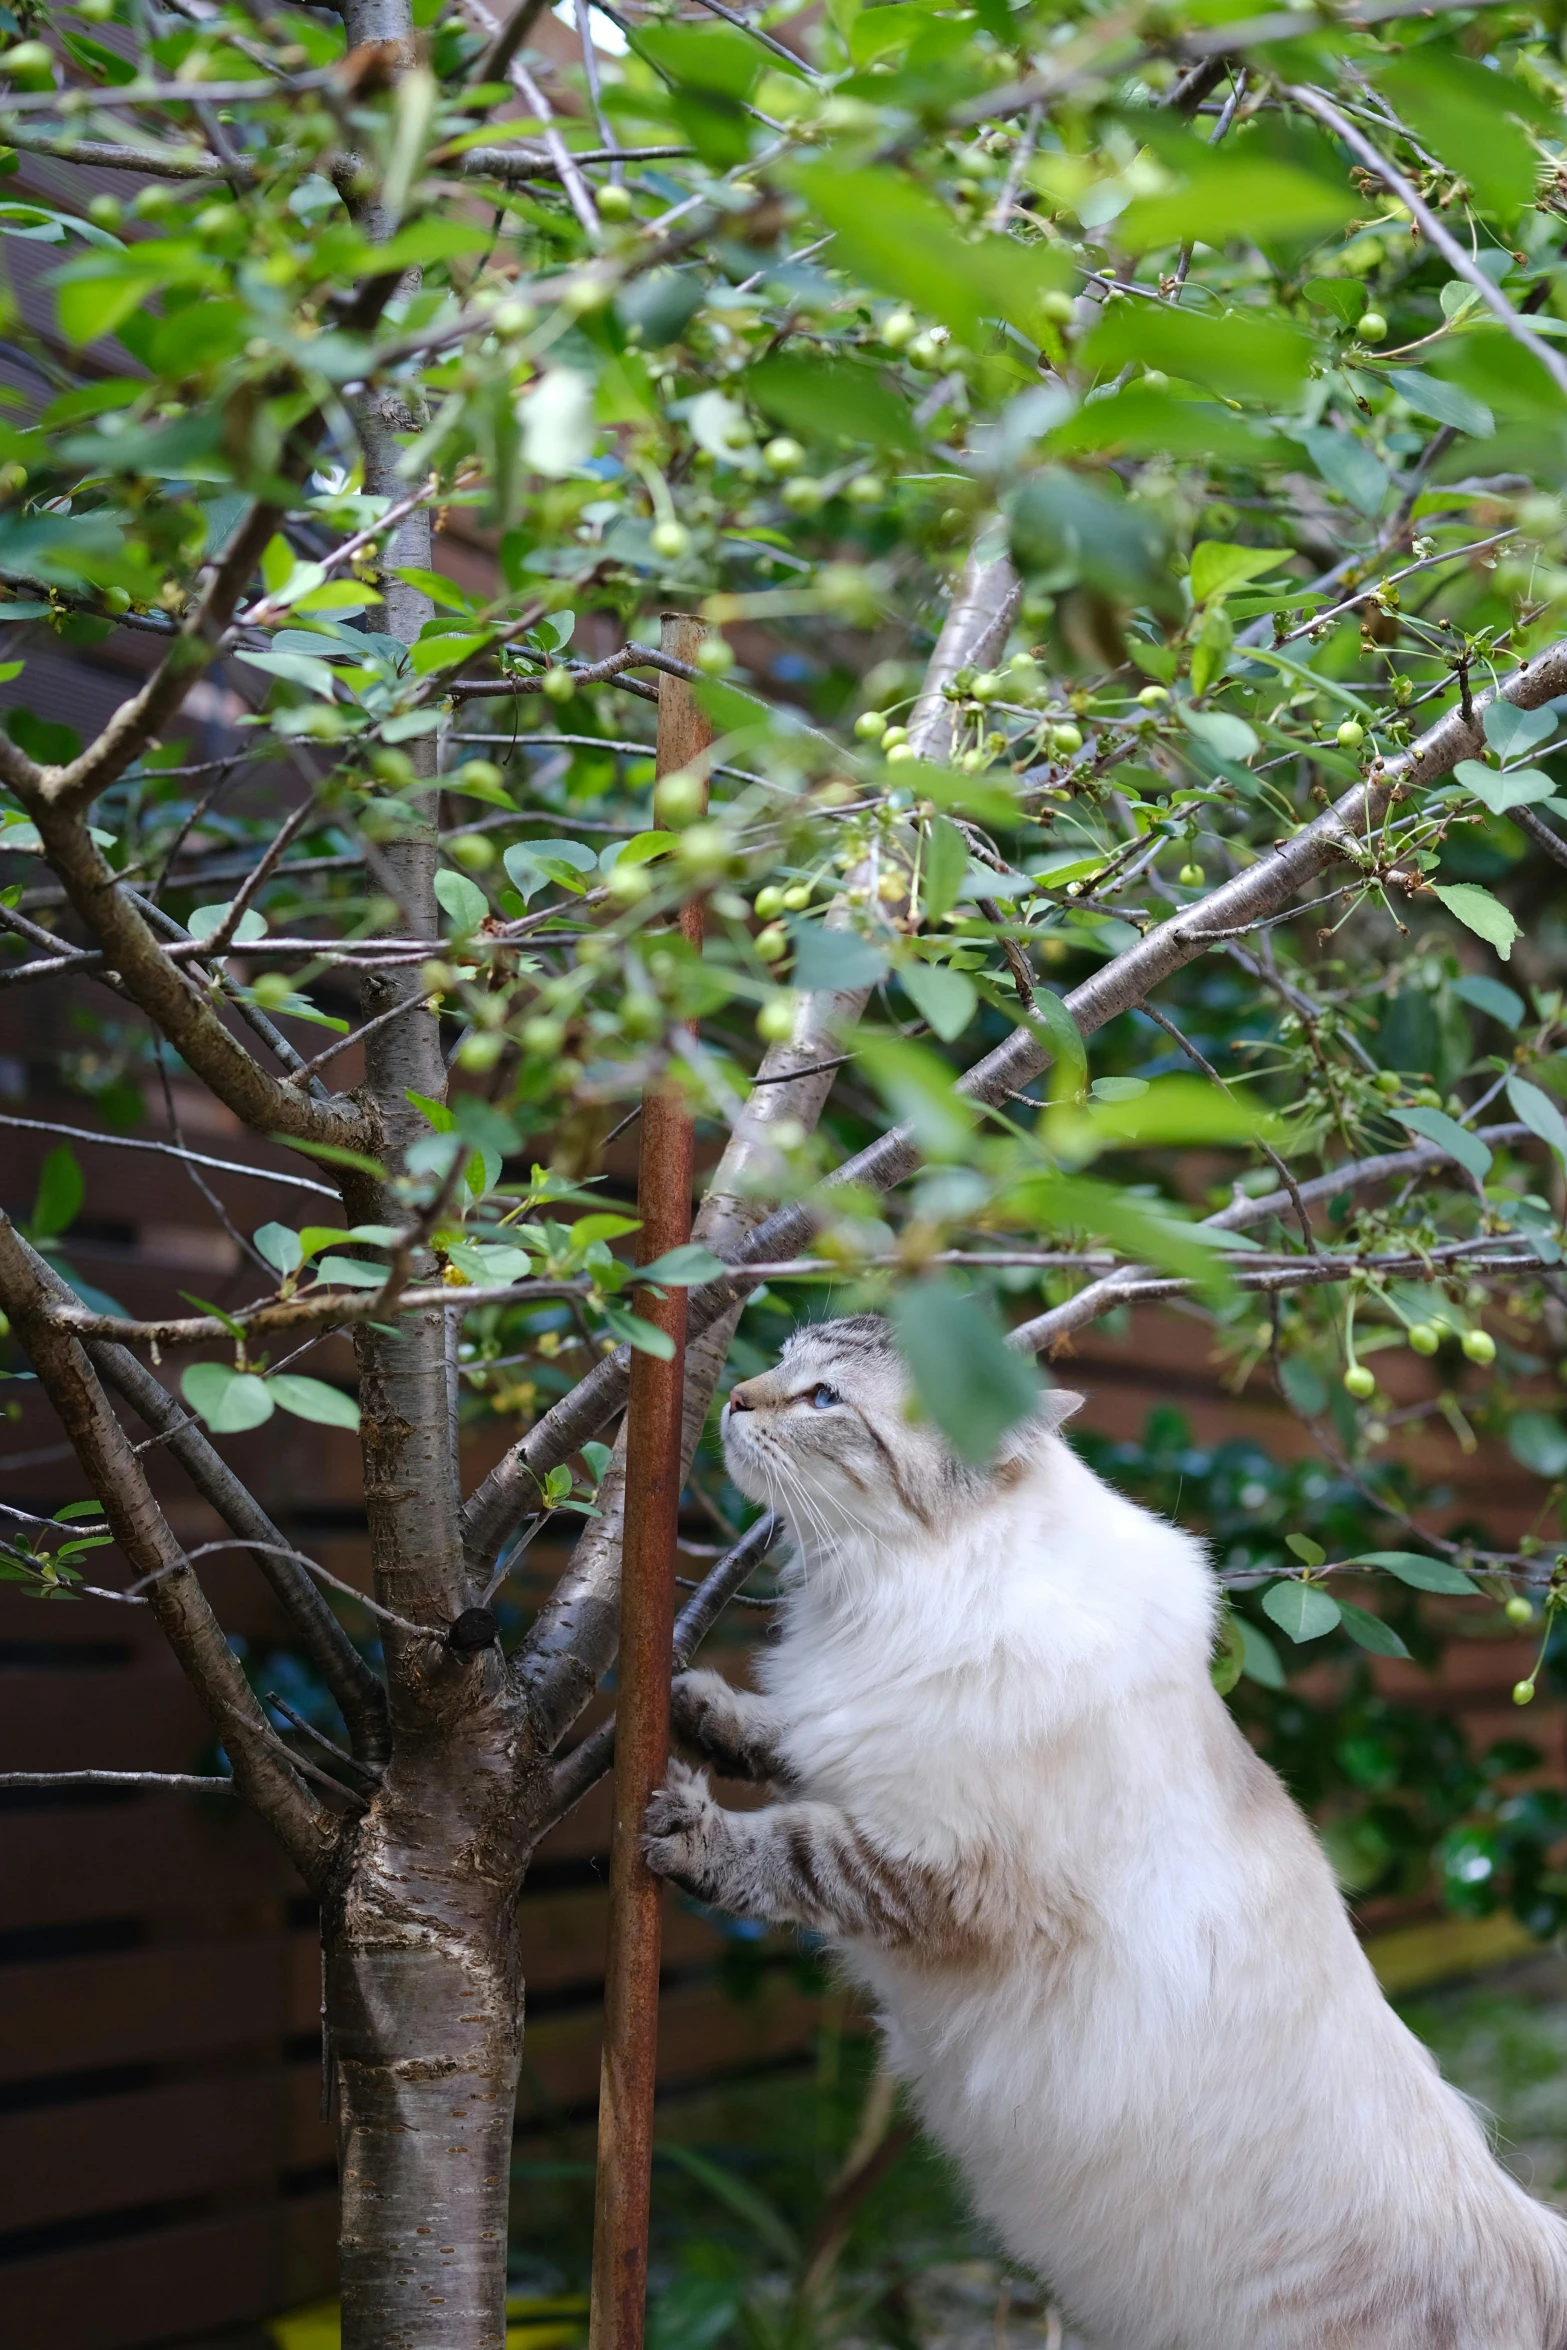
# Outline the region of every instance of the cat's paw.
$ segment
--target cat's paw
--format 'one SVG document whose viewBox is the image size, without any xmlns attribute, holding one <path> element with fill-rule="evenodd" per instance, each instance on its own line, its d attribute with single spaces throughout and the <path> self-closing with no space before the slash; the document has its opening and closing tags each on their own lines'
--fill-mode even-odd
<svg viewBox="0 0 1567 2350">
<path fill-rule="evenodd" d="M 699 1745 L 703 1743 L 715 1724 L 727 1722 L 735 1710 L 733 1692 L 723 1676 L 711 1670 L 696 1669 L 681 1673 L 674 1679 L 671 1689 L 671 1720 L 674 1731 Z"/>
<path fill-rule="evenodd" d="M 643 1851 L 648 1867 L 657 1875 L 669 1878 L 693 1892 L 702 1893 L 709 1883 L 715 1846 L 722 1835 L 724 1814 L 711 1793 L 705 1774 L 671 1759 L 665 1785 L 651 1796 L 644 1817 Z"/>
</svg>

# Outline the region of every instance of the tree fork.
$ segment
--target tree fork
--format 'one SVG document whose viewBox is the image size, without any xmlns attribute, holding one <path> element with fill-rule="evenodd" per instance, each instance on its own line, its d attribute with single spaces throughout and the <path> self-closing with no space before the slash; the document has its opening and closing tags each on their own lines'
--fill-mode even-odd
<svg viewBox="0 0 1567 2350">
<path fill-rule="evenodd" d="M 686 1310 L 684 1288 L 670 1288 L 662 1298 L 643 1290 L 636 1309 L 671 1339 L 668 1360 L 639 1349 L 631 1362 L 619 1641 L 620 1674 L 610 1877 L 611 1901 L 600 2100 L 590 2350 L 640 2350 L 644 2321 L 661 1944 L 661 1886 L 647 1868 L 641 1850 L 642 1817 L 668 1763 L 677 1512 L 683 1479 L 682 1438 Z M 638 1262 L 647 1263 L 690 1238 L 693 1161 L 693 1122 L 684 1095 L 666 1076 L 645 1094 L 640 1130 Z M 712 738 L 689 683 L 666 672 L 660 675 L 656 764 L 660 779 L 695 762 L 699 770 Z M 691 664 L 706 631 L 684 614 L 665 614 L 662 651 Z M 702 910 L 699 900 L 683 908 L 679 926 L 694 949 L 702 947 Z"/>
</svg>

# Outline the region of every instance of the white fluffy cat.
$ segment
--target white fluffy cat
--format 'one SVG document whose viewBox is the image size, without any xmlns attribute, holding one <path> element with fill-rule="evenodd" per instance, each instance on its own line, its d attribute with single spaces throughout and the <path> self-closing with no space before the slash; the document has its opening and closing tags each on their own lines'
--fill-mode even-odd
<svg viewBox="0 0 1567 2350">
<path fill-rule="evenodd" d="M 676 1724 L 722 1770 L 772 1781 L 787 1798 L 757 1811 L 728 1812 L 679 1764 L 648 1811 L 651 1865 L 716 1905 L 825 1933 L 879 2006 L 892 2063 L 1007 2250 L 1042 2276 L 1102 2350 L 1567 2350 L 1567 2228 L 1497 2166 L 1477 2119 L 1381 1997 L 1311 1828 L 1236 1728 L 1208 1678 L 1216 1591 L 1198 1542 L 1103 1485 L 1051 1430 L 1078 1399 L 1054 1396 L 985 1472 L 963 1467 L 931 1428 L 908 1423 L 903 1376 L 885 1324 L 863 1316 L 803 1330 L 774 1371 L 736 1387 L 725 1414 L 726 1454 L 740 1488 L 786 1512 L 796 1565 L 779 1641 L 760 1655 L 761 1696 L 697 1672 L 676 1683 Z"/>
</svg>

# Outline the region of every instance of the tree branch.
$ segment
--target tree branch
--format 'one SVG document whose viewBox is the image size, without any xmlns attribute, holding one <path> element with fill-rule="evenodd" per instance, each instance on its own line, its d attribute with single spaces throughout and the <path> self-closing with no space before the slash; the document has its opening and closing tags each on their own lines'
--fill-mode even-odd
<svg viewBox="0 0 1567 2350">
<path fill-rule="evenodd" d="M 1063 1000 L 1085 1038 L 1142 999 L 1209 947 L 1212 931 L 1232 931 L 1280 914 L 1321 869 L 1381 824 L 1397 785 L 1429 785 L 1484 747 L 1483 712 L 1494 699 L 1531 709 L 1567 690 L 1567 642 L 1559 642 L 1521 666 L 1490 693 L 1449 711 L 1403 754 L 1378 765 L 1300 832 L 1113 958 Z M 604 1359 L 540 1420 L 476 1490 L 465 1513 L 468 1538 L 475 1551 L 491 1556 L 523 1513 L 539 1479 L 601 1429 L 624 1402 L 628 1357 L 623 1349 Z M 913 1171 L 919 1157 L 909 1128 L 894 1128 L 839 1167 L 815 1199 L 791 1204 L 765 1219 L 737 1254 L 734 1273 L 695 1290 L 688 1301 L 688 1327 L 694 1340 L 750 1290 L 744 1263 L 777 1261 L 799 1254 L 830 1209 L 832 1191 L 850 1183 L 887 1191 Z M 1052 1057 L 1047 1040 L 1030 1029 L 1019 1029 L 966 1073 L 959 1087 L 972 1101 L 995 1106 L 1039 1076 Z"/>
<path fill-rule="evenodd" d="M 155 1498 L 129 1440 L 112 1411 L 82 1346 L 51 1323 L 48 1295 L 10 1221 L 0 1216 L 0 1303 L 8 1313 L 120 1547 L 135 1573 L 152 1578 L 148 1603 L 228 1754 L 242 1794 L 269 1824 L 313 1889 L 323 1886 L 336 1845 L 337 1821 L 305 1786 L 282 1742 L 276 1737 Z"/>
</svg>

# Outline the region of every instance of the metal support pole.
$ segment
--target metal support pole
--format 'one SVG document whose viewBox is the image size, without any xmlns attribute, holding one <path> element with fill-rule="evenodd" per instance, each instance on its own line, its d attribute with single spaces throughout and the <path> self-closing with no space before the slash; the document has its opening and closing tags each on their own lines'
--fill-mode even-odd
<svg viewBox="0 0 1567 2350">
<path fill-rule="evenodd" d="M 640 2350 L 644 2325 L 661 1941 L 660 1888 L 640 1852 L 643 1814 L 667 1764 L 684 1371 L 685 1290 L 672 1288 L 662 1299 L 635 1292 L 633 1309 L 669 1335 L 675 1351 L 667 1362 L 641 1350 L 633 1353 L 629 1392 L 609 1924 L 589 2350 Z M 690 1238 L 693 1162 L 692 1123 L 678 1087 L 660 1081 L 646 1091 L 641 1121 L 637 1256 L 644 1264 Z M 713 738 L 686 680 L 660 673 L 656 771 L 662 779 L 707 750 Z M 662 651 L 690 665 L 705 633 L 702 623 L 681 613 L 663 616 Z M 700 902 L 683 908 L 679 927 L 698 951 L 703 937 Z"/>
</svg>

